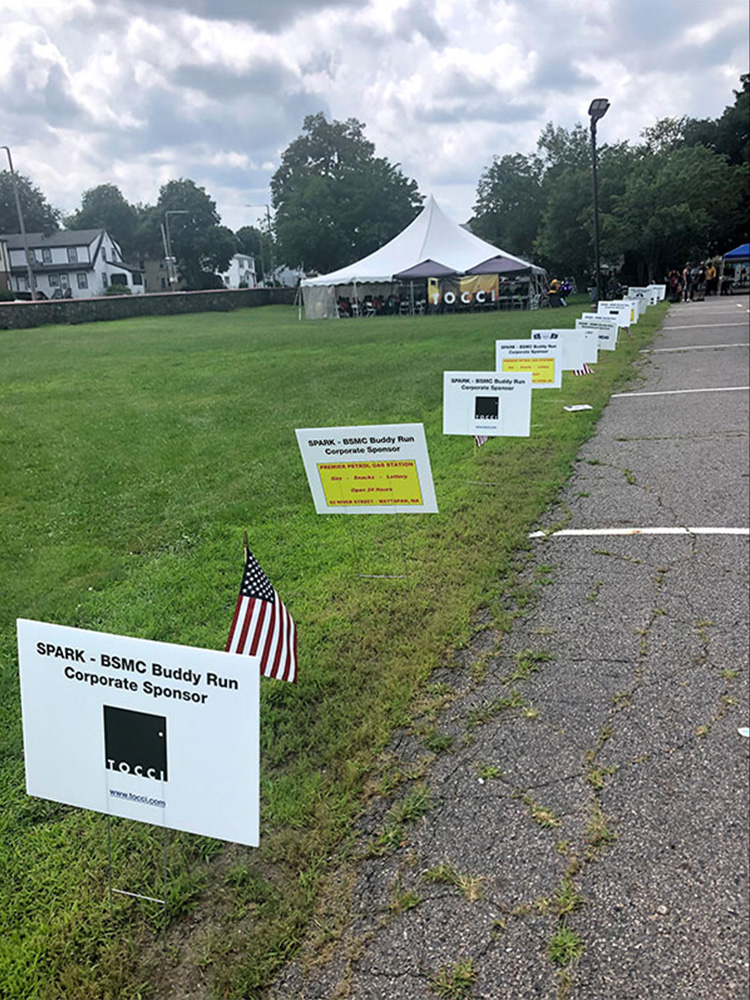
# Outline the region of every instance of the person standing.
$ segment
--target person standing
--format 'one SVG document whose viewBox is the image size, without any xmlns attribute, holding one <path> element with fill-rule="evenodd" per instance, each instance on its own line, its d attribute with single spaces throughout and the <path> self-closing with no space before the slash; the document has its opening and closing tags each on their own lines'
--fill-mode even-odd
<svg viewBox="0 0 750 1000">
<path fill-rule="evenodd" d="M 692 288 L 690 263 L 687 262 L 682 272 L 682 287 L 683 301 L 686 302 L 690 301 L 691 297 Z"/>
<path fill-rule="evenodd" d="M 716 295 L 718 278 L 717 277 L 717 270 L 713 261 L 709 261 L 706 271 L 706 295 Z"/>
</svg>

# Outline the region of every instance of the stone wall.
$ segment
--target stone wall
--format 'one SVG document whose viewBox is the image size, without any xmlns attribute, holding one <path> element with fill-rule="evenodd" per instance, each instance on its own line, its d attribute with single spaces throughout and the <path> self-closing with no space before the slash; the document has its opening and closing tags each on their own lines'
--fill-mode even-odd
<svg viewBox="0 0 750 1000">
<path fill-rule="evenodd" d="M 78 300 L 69 299 L 30 301 L 0 302 L 0 329 L 20 329 L 52 324 L 75 324 L 122 319 L 143 316 L 156 316 L 218 311 L 230 311 L 234 309 L 276 304 L 293 305 L 296 289 L 284 288 L 256 288 L 250 289 L 158 293 L 142 295 L 111 296 Z"/>
</svg>

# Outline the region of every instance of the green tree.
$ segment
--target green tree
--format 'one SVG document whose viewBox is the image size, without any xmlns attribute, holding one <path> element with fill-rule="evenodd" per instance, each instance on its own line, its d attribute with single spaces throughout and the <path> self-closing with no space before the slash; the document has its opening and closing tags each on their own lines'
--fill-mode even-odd
<svg viewBox="0 0 750 1000">
<path fill-rule="evenodd" d="M 196 290 L 221 286 L 218 274 L 226 270 L 237 248 L 236 238 L 230 229 L 221 225 L 221 219 L 214 202 L 204 188 L 189 179 L 170 180 L 160 188 L 157 205 L 139 209 L 139 222 L 136 239 L 145 254 L 155 258 L 164 256 L 163 235 L 167 227 L 167 212 L 169 212 L 168 227 L 172 252 L 177 261 L 178 272 L 188 289 Z"/>
<path fill-rule="evenodd" d="M 355 119 L 328 122 L 322 112 L 304 118 L 303 133 L 288 146 L 271 181 L 272 200 L 275 210 L 275 227 L 279 258 L 289 265 L 328 272 L 370 253 L 399 233 L 418 213 L 422 200 L 415 181 L 405 178 L 397 165 L 375 155 L 375 146 L 364 137 L 364 124 Z"/>
<path fill-rule="evenodd" d="M 562 127 L 556 127 L 549 121 L 543 129 L 537 142 L 537 151 L 543 165 L 545 181 L 549 183 L 559 174 L 566 170 L 588 168 L 591 161 L 591 152 L 589 132 L 581 123 L 577 123 L 569 130 Z"/>
<path fill-rule="evenodd" d="M 131 258 L 136 251 L 136 233 L 138 225 L 138 210 L 126 200 L 117 186 L 110 184 L 103 184 L 96 187 L 86 190 L 82 196 L 80 208 L 65 219 L 66 229 L 88 229 L 101 228 L 106 229 L 119 245 L 126 260 Z"/>
<path fill-rule="evenodd" d="M 572 133 L 577 136 L 575 144 L 564 144 L 572 154 L 568 159 L 569 166 L 563 167 L 564 158 L 557 160 L 545 175 L 543 185 L 546 204 L 534 250 L 542 264 L 559 275 L 575 276 L 577 280 L 588 281 L 592 279 L 595 255 L 594 244 L 592 172 L 590 146 L 583 157 L 584 148 L 580 140 L 586 133 L 580 125 Z M 604 221 L 612 210 L 613 200 L 624 192 L 635 154 L 626 142 L 602 146 L 597 152 L 598 197 L 600 222 L 600 245 L 604 263 L 612 265 L 622 257 L 619 234 L 605 228 Z"/>
<path fill-rule="evenodd" d="M 59 229 L 60 212 L 51 206 L 42 192 L 25 176 L 15 172 L 15 177 L 26 233 L 42 232 L 50 233 Z M 1 170 L 0 175 L 0 233 L 17 234 L 20 230 L 13 185 L 13 175 L 7 170 Z"/>
<path fill-rule="evenodd" d="M 539 229 L 544 205 L 542 187 L 542 163 L 538 157 L 513 154 L 501 158 L 495 157 L 491 165 L 483 171 L 478 184 L 476 202 L 471 227 L 475 234 L 512 253 L 527 258 L 532 254 L 534 242 Z"/>
<path fill-rule="evenodd" d="M 556 172 L 554 182 L 545 184 L 545 206 L 534 248 L 535 257 L 552 275 L 574 277 L 579 280 L 589 275 L 593 259 L 593 226 L 591 173 L 581 169 L 568 168 Z"/>
<path fill-rule="evenodd" d="M 745 74 L 740 78 L 741 90 L 734 91 L 735 99 L 733 104 L 726 107 L 721 116 L 714 120 L 708 119 L 702 120 L 686 119 L 684 127 L 684 141 L 686 145 L 701 144 L 715 152 L 725 155 L 730 165 L 739 165 L 750 161 L 750 74 Z"/>
<path fill-rule="evenodd" d="M 748 165 L 732 166 L 724 155 L 720 155 L 700 144 L 652 153 L 646 148 L 635 158 L 623 193 L 612 198 L 612 212 L 606 220 L 607 232 L 622 248 L 637 255 L 649 280 L 661 279 L 668 268 L 707 257 L 724 250 L 728 233 L 736 232 L 746 221 L 743 198 L 748 182 Z"/>
</svg>

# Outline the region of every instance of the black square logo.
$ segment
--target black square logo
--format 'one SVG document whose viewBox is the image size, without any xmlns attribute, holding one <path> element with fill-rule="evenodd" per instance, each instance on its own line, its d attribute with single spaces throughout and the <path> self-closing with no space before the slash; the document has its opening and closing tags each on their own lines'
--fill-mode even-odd
<svg viewBox="0 0 750 1000">
<path fill-rule="evenodd" d="M 167 721 L 165 717 L 104 705 L 105 763 L 107 769 L 121 773 L 167 782 Z"/>
<path fill-rule="evenodd" d="M 499 397 L 495 396 L 477 396 L 475 399 L 475 419 L 490 419 L 497 420 L 499 415 Z"/>
</svg>

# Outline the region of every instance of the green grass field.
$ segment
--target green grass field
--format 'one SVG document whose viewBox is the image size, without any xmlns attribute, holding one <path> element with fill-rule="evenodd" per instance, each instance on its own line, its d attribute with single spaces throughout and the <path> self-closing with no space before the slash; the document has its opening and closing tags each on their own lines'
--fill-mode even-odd
<svg viewBox="0 0 750 1000">
<path fill-rule="evenodd" d="M 112 1000 L 179 995 L 179 984 L 209 981 L 216 997 L 256 997 L 304 935 L 332 862 L 346 847 L 352 821 L 381 776 L 379 757 L 396 725 L 408 725 L 416 696 L 424 697 L 430 672 L 469 637 L 473 613 L 484 607 L 500 622 L 503 598 L 513 583 L 513 558 L 569 473 L 578 448 L 664 315 L 665 305 L 651 309 L 615 353 L 602 353 L 594 377 L 564 376 L 562 390 L 535 391 L 529 439 L 493 439 L 477 452 L 470 438 L 442 436 L 442 372 L 446 369 L 492 370 L 496 337 L 527 337 L 532 326 L 573 326 L 582 302 L 563 311 L 299 323 L 294 310 L 284 307 L 0 333 L 2 508 L 0 655 L 0 996 L 21 1000 Z M 106 818 L 25 795 L 15 632 L 17 616 L 219 650 L 224 646 L 240 581 L 244 527 L 252 549 L 296 620 L 299 637 L 299 684 L 262 681 L 262 845 L 257 851 L 173 831 L 167 835 L 168 924 L 163 951 L 160 907 L 116 895 L 109 911 Z M 396 422 L 424 422 L 440 510 L 437 515 L 343 517 L 315 515 L 298 450 L 294 428 Z M 162 831 L 127 821 L 112 821 L 114 886 L 155 896 L 162 890 Z M 401 573 L 406 562 L 409 580 L 362 580 L 357 573 Z M 565 414 L 567 403 L 590 403 L 592 411 Z"/>
</svg>

